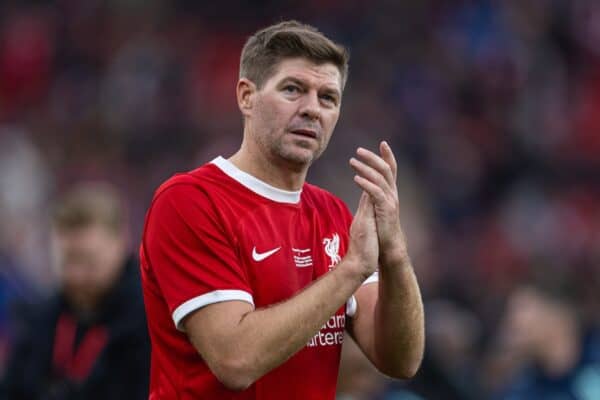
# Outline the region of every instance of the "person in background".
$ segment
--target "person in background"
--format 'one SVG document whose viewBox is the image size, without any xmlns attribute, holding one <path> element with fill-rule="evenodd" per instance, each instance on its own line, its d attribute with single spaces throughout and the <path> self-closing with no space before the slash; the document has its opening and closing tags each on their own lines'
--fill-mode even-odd
<svg viewBox="0 0 600 400">
<path fill-rule="evenodd" d="M 421 397 L 404 387 L 394 384 L 396 381 L 386 377 L 378 372 L 376 368 L 372 365 L 358 346 L 353 340 L 344 341 L 337 388 L 336 400 L 425 400 Z"/>
<path fill-rule="evenodd" d="M 12 349 L 6 373 L 0 385 L 0 399 L 62 399 L 147 399 L 150 348 L 136 261 L 128 253 L 124 212 L 118 193 L 111 186 L 100 183 L 83 183 L 73 188 L 59 201 L 53 213 L 51 230 L 52 260 L 59 272 L 60 288 L 54 297 L 29 309 L 23 316 L 15 345 Z"/>
<path fill-rule="evenodd" d="M 567 290 L 536 282 L 516 288 L 509 299 L 496 344 L 494 370 L 497 376 L 504 376 L 504 385 L 499 385 L 497 399 L 508 400 L 543 400 L 547 399 L 576 400 L 594 400 L 600 398 L 600 338 L 598 333 L 582 324 L 577 305 Z"/>
<path fill-rule="evenodd" d="M 409 389 L 425 399 L 464 400 L 477 400 L 486 398 L 479 384 L 479 362 L 477 350 L 481 335 L 481 323 L 475 314 L 461 304 L 450 299 L 436 298 L 424 304 L 427 311 L 426 324 L 426 350 L 421 368 L 415 378 L 409 382 L 393 382 L 392 387 Z"/>
</svg>

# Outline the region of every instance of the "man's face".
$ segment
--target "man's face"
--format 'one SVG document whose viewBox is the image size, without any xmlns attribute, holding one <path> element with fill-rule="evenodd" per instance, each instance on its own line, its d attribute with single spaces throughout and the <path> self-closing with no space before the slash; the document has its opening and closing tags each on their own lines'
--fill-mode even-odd
<svg viewBox="0 0 600 400">
<path fill-rule="evenodd" d="M 553 299 L 533 288 L 525 287 L 516 290 L 509 299 L 505 320 L 506 330 L 510 343 L 538 357 L 542 354 L 546 354 L 548 348 L 552 348 L 557 343 L 562 343 L 559 336 L 572 335 L 577 324 L 577 318 L 570 308 L 558 299 Z"/>
<path fill-rule="evenodd" d="M 250 131 L 259 147 L 272 161 L 279 162 L 283 161 L 301 168 L 306 167 L 319 157 L 327 146 L 339 116 L 341 100 L 341 79 L 339 70 L 334 64 L 328 63 L 318 65 L 304 58 L 293 58 L 281 61 L 275 72 L 254 95 L 254 102 L 247 121 L 250 125 Z"/>
<path fill-rule="evenodd" d="M 56 262 L 59 270 L 62 289 L 66 297 L 73 307 L 81 310 L 92 311 L 105 294 L 114 286 L 121 270 L 125 253 L 125 247 L 121 236 L 100 225 L 96 224 L 90 226 L 67 231 L 53 232 L 53 249 Z"/>
</svg>

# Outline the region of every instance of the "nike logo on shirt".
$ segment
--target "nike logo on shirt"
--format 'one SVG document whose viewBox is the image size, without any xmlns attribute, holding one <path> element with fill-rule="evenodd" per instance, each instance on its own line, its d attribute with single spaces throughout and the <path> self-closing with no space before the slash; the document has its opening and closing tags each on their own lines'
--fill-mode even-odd
<svg viewBox="0 0 600 400">
<path fill-rule="evenodd" d="M 252 256 L 253 260 L 258 262 L 263 260 L 274 254 L 278 251 L 279 251 L 281 247 L 276 248 L 266 252 L 260 253 L 256 252 L 256 247 L 253 248 Z"/>
</svg>

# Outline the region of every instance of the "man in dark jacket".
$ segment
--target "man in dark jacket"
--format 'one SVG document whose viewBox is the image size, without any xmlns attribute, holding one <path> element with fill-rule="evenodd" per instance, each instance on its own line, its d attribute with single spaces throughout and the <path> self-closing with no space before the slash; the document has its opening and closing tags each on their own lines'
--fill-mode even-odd
<svg viewBox="0 0 600 400">
<path fill-rule="evenodd" d="M 54 298 L 23 313 L 18 337 L 12 352 L 4 380 L 0 386 L 0 398 L 57 400 L 62 399 L 147 399 L 149 368 L 149 342 L 136 261 L 127 257 L 127 247 L 123 212 L 116 192 L 108 186 L 97 184 L 86 184 L 74 188 L 59 203 L 53 215 L 52 232 L 53 259 L 59 269 L 61 288 Z"/>
</svg>

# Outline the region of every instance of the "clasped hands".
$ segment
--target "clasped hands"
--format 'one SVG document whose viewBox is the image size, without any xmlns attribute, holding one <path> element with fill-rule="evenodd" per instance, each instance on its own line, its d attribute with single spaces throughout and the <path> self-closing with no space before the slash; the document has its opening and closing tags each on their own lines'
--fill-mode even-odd
<svg viewBox="0 0 600 400">
<path fill-rule="evenodd" d="M 379 144 L 379 155 L 369 150 L 359 147 L 356 152 L 356 157 L 350 158 L 350 165 L 356 173 L 353 180 L 363 191 L 350 231 L 350 245 L 348 253 L 356 256 L 365 269 L 365 274 L 371 273 L 376 269 L 378 264 L 384 269 L 408 263 L 408 257 L 405 238 L 400 223 L 400 209 L 397 185 L 397 163 L 393 153 L 388 143 L 384 141 Z"/>
</svg>

